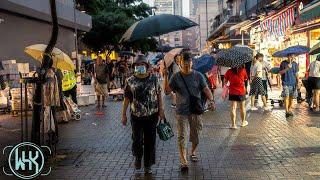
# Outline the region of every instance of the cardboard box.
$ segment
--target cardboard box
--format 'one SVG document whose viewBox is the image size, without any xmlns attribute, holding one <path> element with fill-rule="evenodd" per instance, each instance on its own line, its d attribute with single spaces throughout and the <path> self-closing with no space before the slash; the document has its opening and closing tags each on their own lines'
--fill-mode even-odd
<svg viewBox="0 0 320 180">
<path fill-rule="evenodd" d="M 78 105 L 79 106 L 85 106 L 89 105 L 89 96 L 87 95 L 81 95 L 77 97 Z"/>
<path fill-rule="evenodd" d="M 30 72 L 29 67 L 29 63 L 17 63 L 17 67 L 19 72 L 25 74 Z"/>
</svg>

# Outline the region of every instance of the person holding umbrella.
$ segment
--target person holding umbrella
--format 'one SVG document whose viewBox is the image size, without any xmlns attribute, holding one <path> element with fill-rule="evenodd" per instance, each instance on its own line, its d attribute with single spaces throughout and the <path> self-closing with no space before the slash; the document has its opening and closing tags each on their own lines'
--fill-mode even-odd
<svg viewBox="0 0 320 180">
<path fill-rule="evenodd" d="M 251 68 L 250 74 L 251 80 L 251 86 L 249 95 L 251 96 L 251 111 L 258 110 L 255 106 L 255 97 L 259 95 L 261 95 L 261 96 L 263 103 L 264 109 L 265 111 L 269 111 L 270 109 L 271 108 L 267 107 L 266 93 L 265 89 L 263 85 L 262 76 L 263 78 L 263 67 L 261 62 L 263 61 L 263 54 L 259 53 L 255 56 L 255 57 L 253 61 L 253 65 Z"/>
<path fill-rule="evenodd" d="M 188 165 L 186 148 L 187 124 L 189 124 L 190 130 L 190 141 L 192 142 L 191 157 L 190 155 L 191 161 L 196 162 L 198 161 L 198 155 L 197 157 L 196 152 L 200 139 L 200 133 L 202 129 L 202 122 L 200 114 L 195 114 L 192 105 L 191 98 L 197 98 L 197 100 L 201 99 L 201 93 L 203 92 L 209 100 L 209 106 L 212 110 L 215 108 L 213 98 L 210 90 L 203 76 L 199 72 L 192 70 L 192 58 L 190 52 L 184 52 L 178 56 L 180 68 L 180 72 L 173 75 L 169 81 L 166 65 L 163 72 L 164 78 L 163 86 L 166 95 L 170 94 L 173 90 L 177 96 L 177 102 L 176 115 L 178 134 L 178 144 L 180 157 L 181 171 L 184 172 L 188 170 Z"/>
<path fill-rule="evenodd" d="M 142 157 L 144 158 L 144 170 L 146 174 L 152 174 L 151 166 L 155 164 L 156 146 L 156 127 L 158 123 L 159 119 L 164 120 L 165 118 L 161 92 L 161 86 L 156 76 L 148 71 L 150 65 L 149 64 L 144 55 L 138 55 L 133 64 L 134 70 L 134 74 L 126 80 L 125 91 L 125 97 L 123 105 L 122 114 L 122 124 L 125 126 L 127 123 L 127 116 L 126 114 L 128 106 L 130 105 L 133 144 L 132 145 L 132 152 L 135 157 L 135 161 L 134 165 L 137 170 L 141 169 L 141 165 Z"/>
<path fill-rule="evenodd" d="M 297 91 L 298 75 L 299 69 L 298 65 L 294 60 L 294 55 L 289 53 L 288 58 L 288 59 L 281 62 L 280 66 L 280 70 L 279 74 L 281 75 L 283 89 L 282 94 L 283 99 L 284 97 L 285 108 L 286 114 L 286 118 L 292 117 L 293 115 L 292 111 L 293 99 L 297 97 Z"/>
</svg>

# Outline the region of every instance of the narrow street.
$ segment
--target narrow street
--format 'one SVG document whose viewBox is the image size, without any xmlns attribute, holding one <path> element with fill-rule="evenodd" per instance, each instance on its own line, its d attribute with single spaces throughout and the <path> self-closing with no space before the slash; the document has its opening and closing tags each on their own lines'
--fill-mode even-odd
<svg viewBox="0 0 320 180">
<path fill-rule="evenodd" d="M 320 120 L 319 115 L 312 114 L 307 110 L 306 103 L 297 104 L 294 111 L 296 115 L 293 119 L 285 119 L 284 110 L 277 107 L 270 113 L 264 113 L 260 111 L 248 113 L 249 126 L 236 130 L 228 129 L 229 123 L 228 102 L 223 103 L 217 95 L 217 111 L 206 113 L 203 118 L 204 126 L 199 150 L 200 162 L 192 164 L 188 174 L 183 176 L 179 171 L 179 162 L 176 136 L 167 142 L 157 140 L 157 155 L 156 164 L 153 168 L 153 175 L 145 178 L 150 179 L 268 179 L 320 179 L 320 174 Z M 60 125 L 61 140 L 58 146 L 58 154 L 67 156 L 63 160 L 56 164 L 51 173 L 46 179 L 144 179 L 144 172 L 135 172 L 133 165 L 133 157 L 131 153 L 131 132 L 130 125 L 123 127 L 120 122 L 120 117 L 121 102 L 109 101 L 104 116 L 96 116 L 94 106 L 82 107 L 83 115 L 81 121 L 76 121 Z M 167 118 L 176 130 L 173 110 L 169 106 L 168 100 L 166 110 Z M 6 133 L 2 129 L 0 133 Z"/>
</svg>

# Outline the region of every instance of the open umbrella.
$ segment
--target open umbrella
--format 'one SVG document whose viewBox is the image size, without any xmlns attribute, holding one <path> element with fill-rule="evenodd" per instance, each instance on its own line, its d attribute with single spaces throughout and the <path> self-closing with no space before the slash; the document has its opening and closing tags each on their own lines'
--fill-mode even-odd
<svg viewBox="0 0 320 180">
<path fill-rule="evenodd" d="M 309 55 L 313 55 L 318 54 L 320 53 L 320 42 L 318 43 L 312 47 L 309 53 Z"/>
<path fill-rule="evenodd" d="M 57 68 L 58 69 L 71 71 L 75 70 L 75 66 L 73 62 L 70 57 L 59 49 L 58 48 L 54 48 L 51 55 L 52 57 L 53 63 L 53 67 Z M 43 56 L 43 54 L 47 46 L 48 45 L 42 44 L 34 44 L 36 45 L 32 45 L 25 48 L 25 53 L 29 55 L 39 62 L 42 62 Z"/>
<path fill-rule="evenodd" d="M 179 54 L 180 54 L 183 49 L 184 48 L 176 48 L 172 50 L 165 54 L 164 59 L 164 60 L 166 67 L 169 67 L 172 63 L 174 61 L 174 57 Z"/>
<path fill-rule="evenodd" d="M 175 31 L 182 30 L 195 26 L 198 24 L 184 17 L 176 15 L 166 14 L 160 14 L 162 15 L 157 15 L 148 17 L 141 20 L 135 23 L 125 32 L 120 41 L 120 42 L 129 41 L 133 41 L 141 39 L 148 37 L 157 36 L 171 32 Z"/>
<path fill-rule="evenodd" d="M 216 63 L 216 60 L 213 58 L 214 57 L 208 54 L 206 54 L 202 56 L 197 59 L 194 60 L 193 69 L 202 73 L 206 73 L 209 72 Z"/>
<path fill-rule="evenodd" d="M 306 47 L 307 46 L 295 45 L 297 46 L 292 46 L 280 51 L 275 52 L 273 55 L 273 57 L 286 57 L 290 55 L 299 55 L 307 53 L 310 51 L 310 48 Z"/>
<path fill-rule="evenodd" d="M 219 51 L 217 55 L 217 64 L 221 66 L 229 67 L 233 68 L 234 67 L 238 67 L 244 64 L 253 60 L 253 55 L 250 50 L 249 50 L 244 47 L 239 47 L 235 46 L 229 49 Z"/>
<path fill-rule="evenodd" d="M 161 47 L 157 47 L 155 52 L 165 52 L 163 53 L 168 52 L 173 49 L 175 49 L 173 47 L 169 46 L 159 46 Z"/>
<path fill-rule="evenodd" d="M 120 57 L 129 56 L 135 57 L 135 54 L 133 52 L 129 51 L 119 51 L 118 53 Z"/>
</svg>

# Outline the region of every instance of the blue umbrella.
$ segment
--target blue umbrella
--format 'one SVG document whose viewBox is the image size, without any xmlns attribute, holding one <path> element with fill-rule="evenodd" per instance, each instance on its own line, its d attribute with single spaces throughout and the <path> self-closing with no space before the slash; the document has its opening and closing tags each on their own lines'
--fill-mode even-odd
<svg viewBox="0 0 320 180">
<path fill-rule="evenodd" d="M 286 57 L 290 55 L 299 55 L 307 53 L 310 51 L 310 48 L 306 47 L 307 46 L 295 45 L 297 46 L 292 46 L 280 51 L 275 52 L 273 55 L 273 57 Z"/>
<path fill-rule="evenodd" d="M 159 55 L 155 56 L 155 58 L 151 59 L 151 62 L 154 66 L 155 65 L 161 60 L 165 57 L 164 56 L 163 54 L 157 54 Z"/>
<path fill-rule="evenodd" d="M 206 73 L 211 70 L 214 65 L 216 64 L 216 60 L 213 58 L 214 57 L 208 54 L 206 54 L 204 55 L 199 58 L 194 60 L 193 69 L 202 73 Z"/>
</svg>

